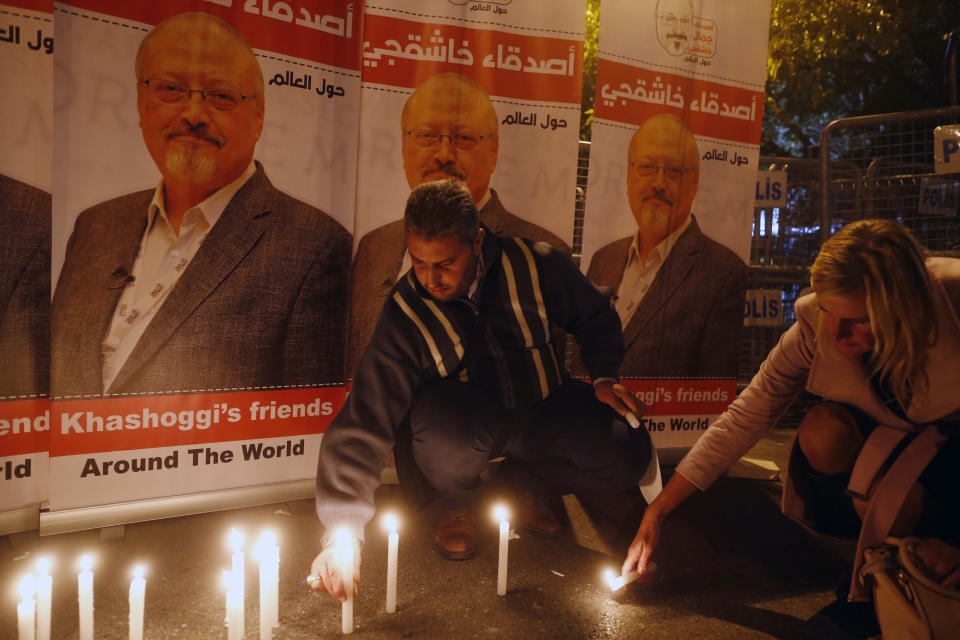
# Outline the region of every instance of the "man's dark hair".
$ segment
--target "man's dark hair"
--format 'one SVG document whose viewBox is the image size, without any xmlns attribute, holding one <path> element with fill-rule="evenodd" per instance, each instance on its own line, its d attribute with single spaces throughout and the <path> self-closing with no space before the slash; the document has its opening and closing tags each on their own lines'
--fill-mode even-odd
<svg viewBox="0 0 960 640">
<path fill-rule="evenodd" d="M 404 217 L 404 231 L 428 238 L 456 236 L 462 243 L 471 244 L 476 237 L 479 227 L 479 214 L 469 191 L 463 183 L 453 178 L 421 184 L 412 191 L 407 201 Z"/>
</svg>

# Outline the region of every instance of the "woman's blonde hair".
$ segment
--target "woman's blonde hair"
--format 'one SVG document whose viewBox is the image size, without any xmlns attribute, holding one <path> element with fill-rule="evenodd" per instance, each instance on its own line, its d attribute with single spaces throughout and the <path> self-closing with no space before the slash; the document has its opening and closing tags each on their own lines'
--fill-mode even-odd
<svg viewBox="0 0 960 640">
<path fill-rule="evenodd" d="M 922 381 L 927 383 L 925 371 L 928 351 L 935 338 L 936 326 L 932 279 L 925 266 L 927 253 L 906 228 L 893 221 L 874 219 L 850 223 L 837 232 L 824 243 L 811 269 L 811 285 L 818 296 L 865 295 L 870 327 L 876 341 L 868 365 L 870 371 L 885 380 L 902 407 L 906 409 L 916 385 Z M 817 330 L 819 350 L 832 344 L 821 317 Z"/>
</svg>

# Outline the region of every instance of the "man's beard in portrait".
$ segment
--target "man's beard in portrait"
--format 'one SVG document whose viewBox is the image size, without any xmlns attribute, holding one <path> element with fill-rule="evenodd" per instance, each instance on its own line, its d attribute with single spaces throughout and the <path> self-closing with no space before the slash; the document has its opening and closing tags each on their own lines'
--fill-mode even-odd
<svg viewBox="0 0 960 640">
<path fill-rule="evenodd" d="M 165 162 L 167 172 L 183 179 L 198 181 L 210 179 L 216 173 L 217 165 L 213 158 L 208 155 L 202 145 L 193 141 L 183 140 L 172 148 L 166 155 Z M 191 135 L 214 144 L 218 149 L 222 149 L 226 142 L 223 138 L 209 132 L 204 125 L 194 127 L 187 123 L 182 123 L 173 126 L 163 131 L 163 137 L 167 139 L 182 135 Z"/>
<path fill-rule="evenodd" d="M 212 178 L 216 171 L 217 166 L 215 161 L 198 148 L 198 145 L 190 144 L 181 146 L 167 153 L 165 160 L 166 169 L 169 174 L 177 176 L 182 179 L 188 179 L 192 181 L 200 181 Z"/>
<path fill-rule="evenodd" d="M 675 203 L 673 199 L 661 192 L 655 191 L 653 194 L 645 198 L 641 205 L 639 225 L 649 228 L 666 228 L 669 223 L 671 211 Z"/>
</svg>

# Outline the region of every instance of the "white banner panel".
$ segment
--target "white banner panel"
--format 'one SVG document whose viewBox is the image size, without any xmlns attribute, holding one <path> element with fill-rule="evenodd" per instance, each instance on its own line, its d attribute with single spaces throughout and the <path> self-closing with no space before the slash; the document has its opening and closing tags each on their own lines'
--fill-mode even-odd
<svg viewBox="0 0 960 640">
<path fill-rule="evenodd" d="M 582 266 L 595 284 L 609 289 L 623 325 L 628 354 L 620 373 L 640 385 L 669 380 L 697 380 L 722 388 L 730 401 L 735 394 L 752 221 L 754 212 L 766 65 L 769 0 L 730 3 L 717 0 L 609 0 L 601 12 L 598 71 L 583 240 Z M 681 419 L 662 403 L 648 404 L 647 414 L 654 441 L 659 448 L 689 447 L 702 431 L 699 427 L 684 429 L 681 424 L 704 425 L 726 406 L 713 399 L 694 400 Z"/>
<path fill-rule="evenodd" d="M 303 0 L 295 5 L 247 0 L 72 0 L 57 4 L 54 18 L 59 38 L 53 100 L 57 135 L 54 152 L 53 274 L 56 284 L 52 305 L 51 511 L 64 510 L 302 480 L 315 475 L 318 441 L 343 400 L 346 324 L 359 120 L 363 4 L 345 0 Z"/>
<path fill-rule="evenodd" d="M 16 530 L 28 524 L 12 510 L 41 504 L 48 496 L 47 452 L 49 435 L 46 426 L 49 404 L 49 330 L 51 202 L 52 102 L 54 38 L 52 0 L 19 0 L 0 4 L 0 184 L 0 521 L 5 522 L 3 531 Z"/>
<path fill-rule="evenodd" d="M 112 398 L 95 400 L 54 401 L 50 414 L 51 444 L 50 472 L 51 476 L 50 507 L 53 511 L 314 478 L 321 434 L 344 402 L 343 387 L 316 389 L 211 394 Z"/>
<path fill-rule="evenodd" d="M 251 479 L 268 479 L 272 483 L 308 478 L 315 474 L 321 434 L 295 437 L 246 440 L 169 447 L 61 456 L 51 460 L 52 493 L 56 498 L 56 510 L 139 500 L 254 485 Z"/>
<path fill-rule="evenodd" d="M 353 271 L 348 369 L 350 373 L 367 343 L 387 292 L 408 267 L 402 233 L 403 208 L 411 189 L 429 180 L 455 176 L 468 186 L 480 210 L 480 219 L 498 233 L 545 241 L 568 252 L 572 242 L 582 76 L 585 3 L 479 2 L 391 0 L 367 7 L 364 26 L 363 83 L 357 199 L 356 252 Z M 420 147 L 413 133 L 430 130 L 442 135 L 434 146 Z M 445 134 L 461 132 L 476 134 L 475 143 L 456 143 Z"/>
</svg>

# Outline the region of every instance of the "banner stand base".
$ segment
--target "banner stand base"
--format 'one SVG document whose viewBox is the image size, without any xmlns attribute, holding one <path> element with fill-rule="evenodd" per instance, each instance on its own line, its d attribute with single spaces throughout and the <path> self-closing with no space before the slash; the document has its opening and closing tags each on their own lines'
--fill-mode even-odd
<svg viewBox="0 0 960 640">
<path fill-rule="evenodd" d="M 311 478 L 287 482 L 128 502 L 54 511 L 45 511 L 39 514 L 39 534 L 43 536 L 173 517 L 297 500 L 314 498 L 315 479 Z M 35 505 L 30 513 L 32 520 L 23 514 L 23 528 L 6 530 L 3 526 L 6 522 L 5 517 L 16 512 L 0 513 L 0 534 L 36 529 L 38 509 Z M 396 469 L 387 466 L 381 474 L 381 484 L 397 484 Z"/>
<path fill-rule="evenodd" d="M 38 528 L 39 510 L 39 505 L 32 505 L 27 507 L 0 512 L 0 535 L 4 535 L 26 531 L 36 530 Z"/>
<path fill-rule="evenodd" d="M 315 480 L 307 479 L 280 483 L 168 497 L 114 504 L 44 512 L 40 514 L 39 533 L 43 536 L 180 516 L 312 498 L 314 494 Z"/>
</svg>

